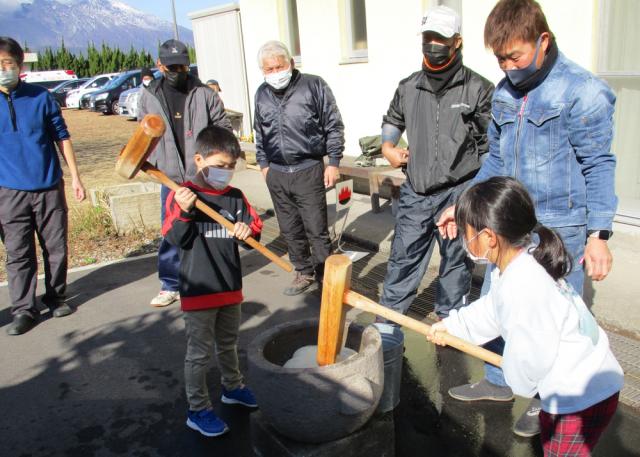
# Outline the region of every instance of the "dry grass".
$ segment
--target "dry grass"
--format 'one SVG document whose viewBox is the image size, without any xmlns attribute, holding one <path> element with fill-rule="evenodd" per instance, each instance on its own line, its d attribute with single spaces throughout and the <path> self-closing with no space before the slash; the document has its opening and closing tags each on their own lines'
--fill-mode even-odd
<svg viewBox="0 0 640 457">
<path fill-rule="evenodd" d="M 73 196 L 70 179 L 65 179 L 65 187 L 69 209 L 69 259 L 70 267 L 81 266 L 148 252 L 155 252 L 160 233 L 153 230 L 143 230 L 119 237 L 115 232 L 109 215 L 104 209 L 93 207 L 89 201 L 77 202 Z M 106 116 L 85 111 L 65 110 L 64 115 L 72 136 L 82 181 L 88 190 L 127 182 L 115 173 L 114 168 L 117 155 L 134 131 L 137 124 L 120 116 Z M 3 260 L 0 264 L 0 281 L 6 280 L 5 264 Z M 4 246 L 0 244 L 0 258 L 5 259 Z M 41 257 L 39 253 L 39 271 L 42 272 Z M 68 170 L 63 166 L 67 178 Z"/>
</svg>

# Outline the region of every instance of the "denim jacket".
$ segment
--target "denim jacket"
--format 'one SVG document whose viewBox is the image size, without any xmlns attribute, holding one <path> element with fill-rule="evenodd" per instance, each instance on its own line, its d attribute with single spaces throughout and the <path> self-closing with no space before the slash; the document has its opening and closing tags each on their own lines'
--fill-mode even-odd
<svg viewBox="0 0 640 457">
<path fill-rule="evenodd" d="M 586 225 L 588 230 L 611 229 L 617 203 L 614 182 L 616 158 L 610 151 L 613 133 L 613 119 L 615 96 L 607 84 L 559 53 L 556 63 L 544 81 L 528 93 L 517 92 L 504 78 L 497 86 L 492 100 L 492 121 L 488 130 L 490 152 L 473 182 L 479 182 L 494 176 L 511 176 L 523 183 L 530 193 L 535 204 L 537 218 L 542 224 L 552 227 Z"/>
</svg>

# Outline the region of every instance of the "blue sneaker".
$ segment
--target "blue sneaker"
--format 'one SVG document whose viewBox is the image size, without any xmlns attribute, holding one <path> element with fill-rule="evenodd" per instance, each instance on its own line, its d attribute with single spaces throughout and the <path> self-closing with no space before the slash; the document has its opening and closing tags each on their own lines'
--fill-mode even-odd
<svg viewBox="0 0 640 457">
<path fill-rule="evenodd" d="M 237 404 L 252 408 L 256 408 L 258 405 L 256 400 L 253 394 L 250 389 L 245 386 L 242 386 L 228 392 L 224 387 L 222 389 L 223 393 L 221 399 L 222 403 L 229 404 Z"/>
<path fill-rule="evenodd" d="M 197 431 L 206 436 L 211 437 L 215 437 L 226 433 L 229 429 L 226 423 L 216 416 L 212 409 L 206 409 L 199 411 L 193 411 L 189 410 L 186 425 L 190 428 Z"/>
</svg>

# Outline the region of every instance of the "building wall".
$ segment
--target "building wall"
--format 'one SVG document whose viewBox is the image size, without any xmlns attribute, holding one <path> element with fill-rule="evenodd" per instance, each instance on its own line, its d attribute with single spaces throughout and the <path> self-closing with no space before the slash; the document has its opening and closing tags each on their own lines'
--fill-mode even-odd
<svg viewBox="0 0 640 457">
<path fill-rule="evenodd" d="M 359 156 L 358 140 L 361 136 L 379 134 L 382 116 L 386 111 L 399 81 L 421 68 L 421 40 L 419 29 L 422 14 L 435 0 L 405 0 L 391 4 L 385 0 L 366 0 L 368 47 L 367 62 L 345 63 L 342 58 L 342 42 L 344 35 L 342 20 L 341 0 L 297 0 L 301 49 L 301 71 L 322 76 L 333 89 L 346 126 L 346 155 Z M 593 42 L 594 2 L 582 0 L 540 0 L 541 4 L 563 52 L 584 67 L 593 70 L 595 63 Z M 265 42 L 272 39 L 284 40 L 286 35 L 283 29 L 283 0 L 240 0 L 250 97 L 263 81 L 256 59 L 258 49 Z M 496 0 L 460 0 L 465 64 L 495 83 L 503 77 L 491 52 L 485 49 L 483 41 L 484 23 Z M 567 20 L 571 20 L 571 27 L 565 26 Z"/>
</svg>

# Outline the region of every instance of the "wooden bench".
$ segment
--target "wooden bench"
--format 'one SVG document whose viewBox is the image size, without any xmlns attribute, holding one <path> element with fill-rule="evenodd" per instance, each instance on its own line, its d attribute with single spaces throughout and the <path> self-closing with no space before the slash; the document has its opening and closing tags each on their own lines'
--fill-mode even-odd
<svg viewBox="0 0 640 457">
<path fill-rule="evenodd" d="M 392 214 L 395 215 L 399 198 L 399 194 L 400 186 L 406 181 L 406 177 L 401 169 L 390 169 L 377 172 L 371 174 L 370 191 L 372 211 L 377 214 L 380 210 L 380 190 L 385 187 L 390 187 L 390 191 L 392 207 Z"/>
</svg>

